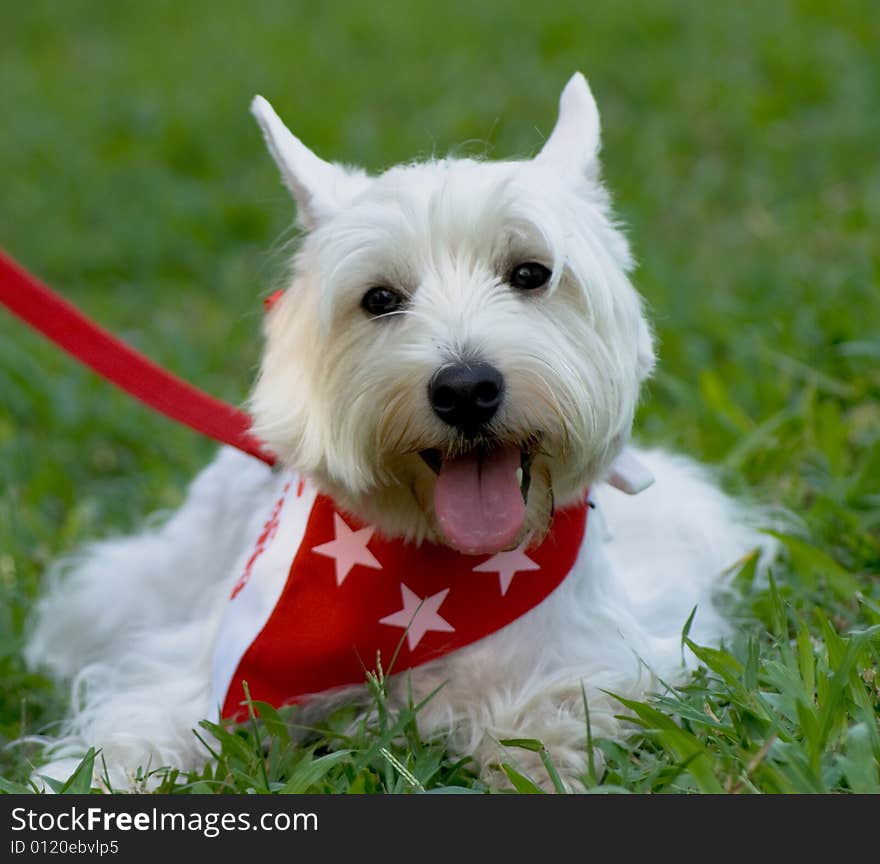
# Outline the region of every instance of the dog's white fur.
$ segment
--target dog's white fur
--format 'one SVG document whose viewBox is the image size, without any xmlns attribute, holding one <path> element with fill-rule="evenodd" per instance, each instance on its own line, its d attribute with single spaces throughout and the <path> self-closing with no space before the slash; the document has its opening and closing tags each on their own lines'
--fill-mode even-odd
<svg viewBox="0 0 880 864">
<path fill-rule="evenodd" d="M 502 162 L 444 159 L 395 167 L 377 177 L 322 161 L 297 140 L 259 96 L 252 107 L 297 204 L 305 235 L 287 292 L 267 317 L 267 346 L 252 402 L 257 432 L 287 465 L 303 472 L 347 509 L 389 536 L 445 542 L 432 509 L 433 473 L 417 454 L 430 447 L 452 454 L 466 445 L 430 411 L 426 384 L 442 364 L 462 358 L 489 358 L 506 376 L 505 400 L 489 431 L 496 440 L 519 444 L 540 437 L 522 537 L 543 532 L 553 508 L 574 502 L 590 487 L 598 508 L 590 516 L 584 550 L 573 572 L 548 599 L 516 622 L 477 643 L 391 680 L 391 697 L 405 701 L 410 685 L 418 698 L 443 685 L 419 715 L 424 734 L 447 733 L 453 751 L 474 756 L 488 777 L 497 767 L 504 737 L 542 739 L 567 778 L 574 780 L 585 766 L 585 690 L 594 734 L 620 736 L 619 705 L 606 691 L 641 699 L 662 681 L 680 681 L 687 665 L 679 634 L 693 607 L 698 609 L 692 632 L 698 640 L 718 641 L 726 627 L 711 601 L 728 567 L 763 542 L 746 510 L 723 494 L 694 462 L 659 451 L 638 453 L 657 481 L 638 497 L 627 497 L 603 483 L 628 440 L 641 384 L 654 366 L 653 344 L 640 299 L 626 276 L 633 263 L 599 178 L 599 117 L 585 78 L 575 74 L 563 92 L 557 126 L 535 159 Z M 136 536 L 95 544 L 59 570 L 39 609 L 26 651 L 29 661 L 73 682 L 73 709 L 40 774 L 63 775 L 91 744 L 102 748 L 114 785 L 127 786 L 136 767 L 195 767 L 208 756 L 191 731 L 202 718 L 215 717 L 210 677 L 214 637 L 230 590 L 279 491 L 280 476 L 251 458 L 225 448 L 195 482 L 176 515 Z M 366 289 L 388 284 L 407 296 L 405 309 L 387 318 L 369 318 L 359 304 Z M 547 288 L 524 296 L 505 282 L 512 267 L 524 261 L 539 261 L 553 272 Z M 320 712 L 339 697 L 326 696 L 308 709 Z"/>
</svg>

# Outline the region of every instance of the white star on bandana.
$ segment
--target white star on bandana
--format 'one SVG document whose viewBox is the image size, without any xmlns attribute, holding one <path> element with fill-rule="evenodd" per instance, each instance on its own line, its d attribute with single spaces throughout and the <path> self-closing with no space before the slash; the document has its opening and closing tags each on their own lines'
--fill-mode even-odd
<svg viewBox="0 0 880 864">
<path fill-rule="evenodd" d="M 437 613 L 449 592 L 449 588 L 422 599 L 401 582 L 401 591 L 403 608 L 397 612 L 380 619 L 379 623 L 407 629 L 407 639 L 409 650 L 413 651 L 428 631 L 446 632 L 454 632 L 455 628 Z"/>
<path fill-rule="evenodd" d="M 375 530 L 371 525 L 356 531 L 352 530 L 338 514 L 334 513 L 335 540 L 313 547 L 312 552 L 335 559 L 335 565 L 337 586 L 341 586 L 352 568 L 358 564 L 373 569 L 382 569 L 382 565 L 368 549 L 367 545 Z"/>
<path fill-rule="evenodd" d="M 524 550 L 525 542 L 515 549 L 497 553 L 481 564 L 474 567 L 472 571 L 483 572 L 497 572 L 499 576 L 499 585 L 503 597 L 506 593 L 516 572 L 540 570 L 540 566 L 526 555 Z"/>
</svg>

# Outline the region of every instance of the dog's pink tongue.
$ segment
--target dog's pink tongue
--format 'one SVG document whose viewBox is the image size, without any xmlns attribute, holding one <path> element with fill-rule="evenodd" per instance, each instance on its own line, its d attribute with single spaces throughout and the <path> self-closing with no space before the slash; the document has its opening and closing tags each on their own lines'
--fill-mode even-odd
<svg viewBox="0 0 880 864">
<path fill-rule="evenodd" d="M 434 503 L 437 519 L 449 543 L 460 551 L 469 554 L 495 553 L 510 546 L 516 538 L 524 522 L 525 507 L 516 470 L 521 466 L 519 449 L 512 446 L 496 447 L 488 453 L 473 453 L 455 458 L 444 459 L 435 487 Z"/>
</svg>

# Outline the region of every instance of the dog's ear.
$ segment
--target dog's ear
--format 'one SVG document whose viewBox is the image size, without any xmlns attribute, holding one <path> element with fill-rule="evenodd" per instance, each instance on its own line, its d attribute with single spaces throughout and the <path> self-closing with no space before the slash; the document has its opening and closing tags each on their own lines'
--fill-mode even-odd
<svg viewBox="0 0 880 864">
<path fill-rule="evenodd" d="M 361 172 L 349 171 L 338 165 L 322 160 L 289 131 L 266 99 L 257 94 L 251 104 L 251 112 L 259 124 L 270 152 L 281 172 L 283 181 L 295 198 L 297 205 L 298 218 L 304 228 L 310 228 L 342 207 L 358 189 L 362 188 L 367 177 Z"/>
<path fill-rule="evenodd" d="M 600 124 L 598 108 L 584 76 L 579 71 L 569 80 L 560 97 L 558 118 L 551 134 L 535 158 L 536 162 L 550 165 L 565 174 L 575 176 L 583 176 L 595 161 L 600 148 Z"/>
</svg>

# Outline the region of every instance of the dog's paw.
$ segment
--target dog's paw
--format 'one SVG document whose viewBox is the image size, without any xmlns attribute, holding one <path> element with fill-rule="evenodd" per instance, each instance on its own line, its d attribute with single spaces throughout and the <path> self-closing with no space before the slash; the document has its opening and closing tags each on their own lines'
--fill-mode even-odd
<svg viewBox="0 0 880 864">
<path fill-rule="evenodd" d="M 567 746 L 548 748 L 537 741 L 528 739 L 515 744 L 509 738 L 495 743 L 492 756 L 481 762 L 480 779 L 491 788 L 524 792 L 527 787 L 534 786 L 546 793 L 576 793 L 584 790 L 586 777 L 590 769 L 586 746 L 580 749 Z"/>
</svg>

